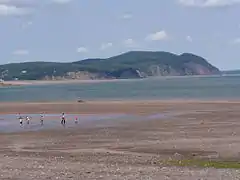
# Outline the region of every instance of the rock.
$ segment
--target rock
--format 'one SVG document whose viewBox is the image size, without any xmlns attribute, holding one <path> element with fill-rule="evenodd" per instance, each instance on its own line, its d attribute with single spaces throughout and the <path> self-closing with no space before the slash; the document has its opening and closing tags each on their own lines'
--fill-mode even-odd
<svg viewBox="0 0 240 180">
<path fill-rule="evenodd" d="M 84 100 L 80 99 L 76 102 L 81 103 L 86 102 Z"/>
<path fill-rule="evenodd" d="M 183 158 L 184 156 L 176 152 L 174 155 L 174 159 L 178 159 L 179 160 Z"/>
</svg>

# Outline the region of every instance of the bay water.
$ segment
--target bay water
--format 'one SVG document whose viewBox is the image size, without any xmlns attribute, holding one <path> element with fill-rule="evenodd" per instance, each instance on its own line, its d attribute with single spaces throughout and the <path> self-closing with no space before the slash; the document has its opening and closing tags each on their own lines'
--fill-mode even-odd
<svg viewBox="0 0 240 180">
<path fill-rule="evenodd" d="M 240 78 L 239 74 L 234 76 L 218 76 L 186 77 L 158 77 L 136 80 L 129 80 L 109 82 L 91 83 L 54 84 L 38 85 L 10 86 L 12 87 L 0 87 L 0 102 L 27 102 L 50 101 L 77 101 L 78 99 L 87 100 L 172 100 L 176 99 L 197 100 L 240 100 Z"/>
</svg>

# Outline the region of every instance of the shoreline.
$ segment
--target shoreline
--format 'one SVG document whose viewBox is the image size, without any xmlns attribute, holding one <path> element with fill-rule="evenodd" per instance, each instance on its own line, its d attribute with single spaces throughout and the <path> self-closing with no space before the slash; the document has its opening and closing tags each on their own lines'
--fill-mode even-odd
<svg viewBox="0 0 240 180">
<path fill-rule="evenodd" d="M 221 77 L 221 75 L 189 75 L 187 76 L 155 76 L 143 78 L 133 79 L 132 78 L 128 79 L 88 79 L 78 79 L 68 80 L 70 79 L 64 80 L 26 80 L 8 81 L 4 81 L 0 83 L 0 88 L 2 83 L 4 87 L 4 85 L 8 86 L 23 85 L 43 85 L 60 84 L 64 84 L 89 83 L 97 83 L 114 82 L 118 82 L 135 81 L 147 79 L 162 79 L 181 78 L 200 78 L 217 77 Z"/>
<path fill-rule="evenodd" d="M 90 80 L 28 80 L 10 81 L 4 81 L 0 83 L 0 88 L 2 83 L 2 86 L 16 86 L 22 85 L 20 86 L 27 85 L 43 85 L 60 84 L 75 84 L 80 83 L 78 84 L 93 83 L 98 83 L 115 82 L 120 82 L 131 81 L 142 80 L 140 79 L 100 79 L 92 80 L 88 79 Z"/>
<path fill-rule="evenodd" d="M 22 85 L 20 84 L 15 84 L 7 82 L 0 82 L 0 87 L 4 87 L 17 86 Z"/>
</svg>

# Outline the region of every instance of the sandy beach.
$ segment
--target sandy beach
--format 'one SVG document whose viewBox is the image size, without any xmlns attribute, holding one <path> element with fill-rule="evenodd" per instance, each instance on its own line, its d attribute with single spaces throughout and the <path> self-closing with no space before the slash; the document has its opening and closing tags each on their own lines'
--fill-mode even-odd
<svg viewBox="0 0 240 180">
<path fill-rule="evenodd" d="M 111 82 L 134 81 L 138 79 L 96 79 L 90 80 L 92 79 L 82 80 L 72 80 L 66 79 L 68 80 L 24 80 L 10 81 L 6 81 L 0 82 L 0 87 L 3 86 L 15 86 L 32 85 L 42 85 L 59 84 L 75 84 L 92 83 L 98 83 Z"/>
<path fill-rule="evenodd" d="M 48 179 L 59 179 L 63 180 L 70 179 L 112 179 L 152 179 L 156 180 L 163 179 L 174 179 L 193 180 L 200 179 L 217 180 L 222 179 L 226 180 L 235 179 L 239 179 L 240 175 L 238 169 L 234 169 L 228 161 L 237 163 L 239 159 L 240 139 L 240 102 L 222 101 L 111 101 L 93 101 L 79 103 L 75 102 L 19 103 L 0 103 L 0 114 L 29 113 L 59 113 L 64 112 L 68 113 L 91 114 L 121 113 L 143 115 L 152 115 L 158 113 L 167 113 L 171 115 L 162 118 L 142 119 L 137 120 L 123 119 L 114 121 L 104 120 L 94 122 L 89 126 L 80 125 L 78 128 L 67 129 L 46 130 L 34 132 L 27 132 L 1 133 L 0 140 L 1 145 L 0 150 L 0 179 L 30 180 L 35 179 L 43 180 Z M 226 164 L 226 168 L 220 168 L 197 166 L 198 162 L 192 165 L 175 165 L 180 160 L 184 161 L 191 159 L 195 162 L 202 161 L 206 162 L 210 160 Z"/>
</svg>

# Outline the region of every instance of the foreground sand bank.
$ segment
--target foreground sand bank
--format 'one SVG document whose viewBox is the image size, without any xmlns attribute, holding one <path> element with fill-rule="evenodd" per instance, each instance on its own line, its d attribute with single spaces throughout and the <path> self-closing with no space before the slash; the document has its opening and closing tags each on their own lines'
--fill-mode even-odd
<svg viewBox="0 0 240 180">
<path fill-rule="evenodd" d="M 58 130 L 5 134 L 1 134 L 0 139 L 0 162 L 1 166 L 0 173 L 0 179 L 36 180 L 55 179 L 65 180 L 86 179 L 123 180 L 150 179 L 154 180 L 165 179 L 175 179 L 194 180 L 199 179 L 218 180 L 222 179 L 227 180 L 237 180 L 240 176 L 239 171 L 235 169 L 220 169 L 201 167 L 182 167 L 171 165 L 164 163 L 170 159 L 176 160 L 183 159 L 201 159 L 226 162 L 229 161 L 240 161 L 240 102 L 154 102 L 150 101 L 138 102 L 110 102 L 66 103 L 0 103 L 0 113 L 14 112 L 19 110 L 29 112 L 38 112 L 45 110 L 51 112 L 60 112 L 64 109 L 70 112 L 96 113 L 115 112 L 142 113 L 163 112 L 167 111 L 176 112 L 184 112 L 183 114 L 163 119 L 159 119 L 132 121 L 116 122 L 116 126 L 108 126 L 107 122 L 103 127 L 96 126 L 104 122 L 93 123 L 91 127 L 80 127 L 76 129 L 66 129 Z"/>
</svg>

